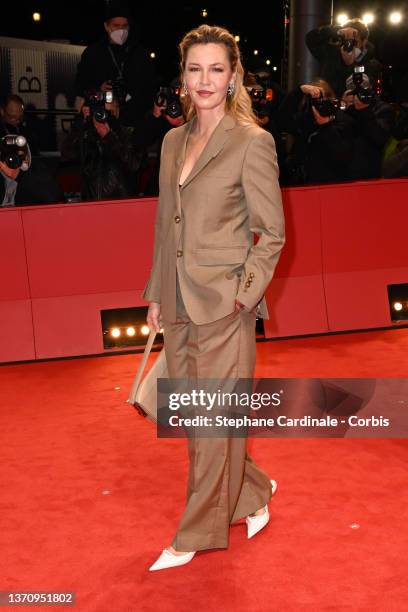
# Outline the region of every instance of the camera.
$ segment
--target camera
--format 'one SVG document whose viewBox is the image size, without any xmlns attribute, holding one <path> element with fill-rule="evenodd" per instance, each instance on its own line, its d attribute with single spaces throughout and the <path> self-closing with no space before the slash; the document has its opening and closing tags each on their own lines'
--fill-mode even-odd
<svg viewBox="0 0 408 612">
<path fill-rule="evenodd" d="M 311 106 L 315 107 L 319 114 L 323 117 L 328 117 L 334 115 L 337 109 L 344 110 L 345 104 L 342 100 L 333 98 L 328 98 L 326 99 L 322 97 L 318 98 L 312 98 L 310 95 L 310 102 Z"/>
<path fill-rule="evenodd" d="M 347 38 L 343 35 L 339 34 L 338 37 L 338 42 L 345 52 L 351 52 L 357 44 L 357 40 L 354 38 Z"/>
<path fill-rule="evenodd" d="M 112 88 L 112 92 L 114 96 L 119 102 L 119 104 L 123 104 L 126 100 L 126 95 L 127 95 L 125 83 L 124 79 L 120 77 L 116 77 L 118 78 L 113 79 L 109 82 Z"/>
<path fill-rule="evenodd" d="M 349 94 L 356 95 L 362 103 L 366 104 L 370 104 L 374 101 L 375 97 L 375 93 L 373 89 L 368 85 L 364 84 L 364 66 L 355 66 L 352 77 L 354 88 Z"/>
<path fill-rule="evenodd" d="M 168 87 L 160 87 L 155 97 L 154 103 L 163 109 L 162 112 L 174 119 L 182 115 L 182 108 L 180 100 L 180 87 L 176 86 L 172 86 Z"/>
<path fill-rule="evenodd" d="M 29 165 L 29 150 L 26 138 L 21 135 L 6 134 L 0 141 L 0 160 L 4 163 L 11 169 L 16 169 L 21 168 L 24 170 L 28 169 Z"/>
<path fill-rule="evenodd" d="M 111 103 L 113 100 L 113 91 L 107 91 L 105 92 L 101 91 L 88 91 L 85 100 L 85 105 L 90 107 L 90 117 L 95 119 L 98 123 L 106 123 L 110 114 L 108 110 L 105 107 L 105 103 Z"/>
<path fill-rule="evenodd" d="M 274 95 L 273 88 L 261 87 L 259 88 L 247 88 L 247 90 L 252 102 L 252 107 L 256 115 L 260 118 L 269 117 L 271 110 L 271 104 L 273 100 Z"/>
</svg>

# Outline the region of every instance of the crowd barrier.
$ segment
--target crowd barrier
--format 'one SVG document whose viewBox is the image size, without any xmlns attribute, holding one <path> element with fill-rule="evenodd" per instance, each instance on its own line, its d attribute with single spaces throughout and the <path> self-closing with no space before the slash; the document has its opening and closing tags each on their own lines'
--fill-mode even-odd
<svg viewBox="0 0 408 612">
<path fill-rule="evenodd" d="M 140 297 L 148 277 L 151 265 L 156 198 L 9 208 L 0 209 L 0 363 L 103 353 L 100 311 L 106 309 L 148 306 Z M 265 337 L 272 338 L 391 326 L 387 284 L 408 283 L 408 258 L 405 234 L 408 226 L 408 178 L 283 189 L 286 229 L 286 243 L 272 281 L 265 292 L 271 319 L 264 321 Z"/>
</svg>

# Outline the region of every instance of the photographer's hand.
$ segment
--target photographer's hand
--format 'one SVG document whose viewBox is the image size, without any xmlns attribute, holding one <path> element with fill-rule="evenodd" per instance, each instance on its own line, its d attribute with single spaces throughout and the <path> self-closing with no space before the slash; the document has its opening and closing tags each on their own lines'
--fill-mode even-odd
<svg viewBox="0 0 408 612">
<path fill-rule="evenodd" d="M 167 121 L 173 126 L 177 127 L 182 125 L 185 123 L 184 118 L 181 114 L 179 117 L 173 118 L 166 114 L 164 115 Z"/>
<path fill-rule="evenodd" d="M 312 106 L 312 111 L 314 115 L 315 122 L 319 125 L 323 125 L 328 123 L 334 120 L 336 116 L 332 115 L 328 116 L 323 116 L 318 112 L 316 108 Z"/>
<path fill-rule="evenodd" d="M 112 83 L 109 79 L 108 81 L 104 81 L 101 85 L 100 89 L 104 92 L 108 91 L 112 91 Z"/>
<path fill-rule="evenodd" d="M 354 102 L 354 106 L 356 110 L 362 110 L 367 108 L 371 105 L 361 102 L 361 101 L 356 94 Z"/>
<path fill-rule="evenodd" d="M 301 91 L 305 94 L 311 95 L 313 98 L 317 98 L 321 97 L 322 93 L 322 92 L 321 88 L 315 86 L 305 84 L 301 85 L 300 86 Z"/>
<path fill-rule="evenodd" d="M 94 117 L 93 120 L 93 124 L 95 128 L 95 129 L 100 137 L 103 138 L 110 132 L 110 127 L 108 123 L 107 122 L 103 123 L 96 121 Z"/>
<path fill-rule="evenodd" d="M 13 169 L 8 167 L 5 163 L 0 161 L 0 169 L 3 173 L 6 176 L 11 179 L 16 180 L 20 172 L 20 168 Z"/>
<path fill-rule="evenodd" d="M 346 108 L 347 108 L 354 105 L 354 99 L 355 97 L 351 90 L 346 90 L 343 95 L 342 97 L 342 101 L 346 104 Z"/>
<path fill-rule="evenodd" d="M 357 39 L 359 33 L 357 29 L 349 27 L 344 27 L 346 28 L 341 28 L 337 31 L 338 35 L 342 36 L 346 39 Z"/>
<path fill-rule="evenodd" d="M 162 110 L 166 107 L 160 106 L 159 107 L 156 103 L 155 105 L 154 103 L 152 113 L 154 117 L 159 118 L 162 114 Z"/>
</svg>

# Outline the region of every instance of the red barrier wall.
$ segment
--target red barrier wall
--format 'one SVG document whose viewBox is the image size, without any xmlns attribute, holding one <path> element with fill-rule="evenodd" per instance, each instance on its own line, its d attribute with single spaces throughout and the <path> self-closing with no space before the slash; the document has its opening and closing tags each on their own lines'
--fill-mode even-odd
<svg viewBox="0 0 408 612">
<path fill-rule="evenodd" d="M 97 202 L 0 209 L 0 362 L 102 353 L 103 349 L 99 310 L 147 305 L 139 297 L 148 277 L 151 264 L 156 199 L 137 199 L 108 202 Z M 266 293 L 271 318 L 264 321 L 266 337 L 276 337 L 378 327 L 391 325 L 386 284 L 408 282 L 408 258 L 405 240 L 408 217 L 408 179 L 283 189 L 287 240 L 274 277 Z"/>
</svg>

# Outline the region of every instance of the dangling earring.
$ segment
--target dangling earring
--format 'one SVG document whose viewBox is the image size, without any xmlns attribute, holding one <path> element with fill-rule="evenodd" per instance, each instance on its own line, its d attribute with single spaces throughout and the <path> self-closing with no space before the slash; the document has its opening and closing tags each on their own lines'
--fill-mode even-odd
<svg viewBox="0 0 408 612">
<path fill-rule="evenodd" d="M 184 96 L 187 96 L 188 95 L 188 91 L 186 81 L 184 81 L 183 84 L 183 92 Z"/>
<path fill-rule="evenodd" d="M 232 96 L 234 92 L 235 88 L 235 84 L 234 81 L 231 81 L 229 84 L 227 91 L 227 95 L 228 95 Z"/>
</svg>

